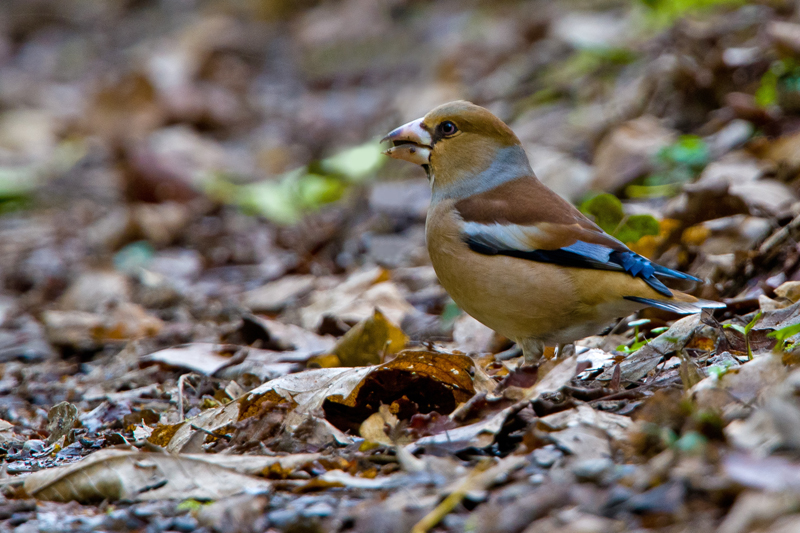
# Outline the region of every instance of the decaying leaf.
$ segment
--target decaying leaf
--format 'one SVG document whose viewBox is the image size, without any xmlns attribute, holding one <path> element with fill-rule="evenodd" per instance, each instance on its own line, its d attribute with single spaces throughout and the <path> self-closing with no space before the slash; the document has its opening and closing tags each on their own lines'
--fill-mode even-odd
<svg viewBox="0 0 800 533">
<path fill-rule="evenodd" d="M 366 441 L 388 445 L 395 444 L 391 438 L 387 433 L 387 427 L 390 431 L 396 427 L 399 421 L 397 417 L 393 414 L 388 406 L 384 404 L 380 407 L 378 412 L 372 414 L 362 423 L 359 429 L 359 433 Z"/>
<path fill-rule="evenodd" d="M 782 361 L 780 354 L 766 353 L 730 370 L 721 376 L 711 376 L 699 382 L 689 391 L 693 398 L 701 408 L 723 410 L 728 406 L 733 409 L 737 409 L 750 406 L 760 397 L 765 397 L 786 378 L 787 371 Z"/>
<path fill-rule="evenodd" d="M 52 407 L 48 413 L 48 430 L 50 434 L 47 441 L 50 444 L 55 443 L 68 434 L 78 421 L 78 408 L 74 405 L 68 402 L 62 402 Z"/>
<path fill-rule="evenodd" d="M 68 466 L 55 468 L 34 473 L 25 479 L 24 488 L 27 494 L 40 500 L 89 502 L 127 500 L 185 499 L 189 498 L 211 500 L 230 496 L 248 490 L 268 490 L 270 486 L 268 481 L 240 473 L 233 469 L 216 464 L 214 455 L 194 457 L 155 453 L 147 453 L 126 449 L 106 449 L 95 453 L 83 460 Z"/>
<path fill-rule="evenodd" d="M 333 317 L 348 324 L 355 324 L 373 315 L 375 308 L 379 308 L 389 321 L 399 324 L 404 316 L 412 312 L 413 308 L 404 298 L 394 283 L 390 281 L 387 271 L 381 268 L 371 268 L 353 273 L 343 282 L 331 290 L 312 293 L 309 304 L 300 311 L 302 325 L 307 329 L 316 331 L 324 317 Z"/>
<path fill-rule="evenodd" d="M 352 367 L 365 366 L 379 364 L 383 356 L 395 354 L 405 347 L 409 339 L 400 328 L 388 321 L 380 310 L 375 309 L 374 315 L 360 322 L 352 328 L 342 337 L 334 348 L 333 352 L 337 357 L 341 366 Z"/>
<path fill-rule="evenodd" d="M 495 332 L 472 317 L 466 314 L 463 314 L 455 320 L 453 331 L 453 339 L 458 349 L 466 353 L 473 352 L 482 353 L 489 352 L 495 337 Z"/>
<path fill-rule="evenodd" d="M 14 430 L 13 432 L 14 425 L 4 420 L 0 419 L 0 443 L 8 441 L 12 439 L 14 435 Z"/>
<path fill-rule="evenodd" d="M 144 361 L 161 363 L 165 365 L 183 368 L 205 375 L 212 375 L 218 370 L 231 362 L 231 357 L 241 348 L 231 345 L 220 345 L 208 343 L 191 343 L 193 344 L 181 345 L 172 347 L 152 353 L 145 357 Z"/>
<path fill-rule="evenodd" d="M 308 294 L 313 289 L 315 281 L 314 276 L 305 275 L 301 276 L 287 276 L 258 288 L 250 291 L 243 296 L 243 305 L 255 313 L 276 313 Z"/>
<path fill-rule="evenodd" d="M 291 405 L 291 410 L 283 421 L 287 430 L 293 431 L 311 414 L 321 410 L 328 422 L 339 429 L 357 431 L 362 422 L 383 405 L 395 404 L 401 415 L 408 418 L 417 412 L 426 413 L 432 411 L 447 413 L 476 393 L 472 383 L 473 363 L 469 357 L 458 354 L 408 350 L 401 353 L 393 360 L 378 366 L 350 368 L 322 368 L 288 375 L 269 381 L 238 400 L 223 407 L 208 410 L 195 418 L 175 426 L 158 428 L 151 437 L 150 441 L 172 450 L 180 450 L 196 431 L 192 426 L 214 433 L 222 430 L 231 423 L 259 414 L 259 406 L 266 402 Z"/>
<path fill-rule="evenodd" d="M 407 449 L 411 454 L 428 446 L 447 446 L 453 449 L 458 450 L 469 447 L 482 448 L 491 445 L 497 434 L 502 428 L 510 414 L 520 409 L 513 406 L 505 409 L 480 422 L 463 426 L 434 435 L 422 438 L 408 445 Z"/>
<path fill-rule="evenodd" d="M 47 311 L 42 315 L 48 338 L 52 344 L 82 350 L 92 350 L 107 342 L 122 341 L 155 335 L 164 327 L 162 321 L 148 313 L 139 305 L 128 302 L 122 302 L 112 307 L 110 312 L 102 315 L 83 311 Z"/>
<path fill-rule="evenodd" d="M 781 516 L 786 515 L 794 511 L 800 502 L 796 494 L 786 490 L 787 486 L 783 485 L 784 492 L 765 493 L 745 492 L 738 497 L 730 512 L 717 529 L 717 533 L 746 533 L 751 531 L 764 530 L 763 527 L 773 523 Z M 763 461 L 765 469 L 759 474 L 768 478 L 775 476 L 782 481 L 787 480 L 792 474 L 796 475 L 795 464 L 791 470 L 778 471 L 782 466 L 787 469 L 790 465 L 774 464 L 778 461 Z M 784 522 L 783 527 L 778 522 L 768 529 L 771 533 L 789 533 L 797 528 L 797 521 L 788 516 L 789 523 Z M 728 473 L 735 480 L 747 486 L 751 480 L 741 475 L 745 472 L 730 467 L 728 461 Z M 774 486 L 782 486 L 777 482 Z M 738 456 L 733 459 L 743 459 Z"/>
<path fill-rule="evenodd" d="M 647 375 L 650 371 L 654 370 L 664 357 L 682 349 L 703 326 L 700 314 L 688 316 L 677 321 L 665 332 L 644 346 L 620 363 L 621 373 L 621 381 L 625 383 L 637 381 Z M 600 380 L 611 380 L 613 376 L 613 367 L 605 370 L 603 374 L 596 379 Z"/>
<path fill-rule="evenodd" d="M 232 531 L 252 533 L 266 530 L 268 526 L 268 519 L 265 512 L 269 505 L 270 497 L 264 494 L 250 494 L 246 493 L 223 499 L 202 507 L 197 514 L 199 524 L 215 531 Z"/>
<path fill-rule="evenodd" d="M 686 354 L 685 350 L 681 350 L 679 353 L 681 363 L 680 364 L 680 375 L 684 386 L 684 390 L 688 390 L 705 378 L 705 374 L 703 372 L 691 358 Z"/>
<path fill-rule="evenodd" d="M 566 384 L 575 376 L 577 367 L 577 356 L 571 356 L 562 360 L 558 360 L 552 364 L 545 364 L 541 365 L 537 382 L 533 387 L 531 393 L 530 398 L 535 398 L 544 393 L 557 391 L 561 387 Z"/>
</svg>

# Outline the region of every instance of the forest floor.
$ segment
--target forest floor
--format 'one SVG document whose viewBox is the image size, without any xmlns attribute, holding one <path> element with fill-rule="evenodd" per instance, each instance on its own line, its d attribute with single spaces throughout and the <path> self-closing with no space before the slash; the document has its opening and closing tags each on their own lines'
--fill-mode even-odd
<svg viewBox="0 0 800 533">
<path fill-rule="evenodd" d="M 722 0 L 429 2 L 406 0 L 239 0 L 155 1 L 3 0 L 0 20 L 0 529 L 17 531 L 422 532 L 608 533 L 637 531 L 800 532 L 800 9 L 795 2 Z M 642 255 L 705 280 L 695 295 L 725 302 L 728 308 L 683 318 L 653 311 L 622 318 L 608 333 L 577 341 L 574 352 L 524 368 L 512 344 L 461 312 L 438 283 L 424 247 L 424 222 L 430 191 L 422 170 L 381 156 L 378 138 L 440 103 L 460 97 L 485 105 L 515 129 L 540 179 Z"/>
</svg>

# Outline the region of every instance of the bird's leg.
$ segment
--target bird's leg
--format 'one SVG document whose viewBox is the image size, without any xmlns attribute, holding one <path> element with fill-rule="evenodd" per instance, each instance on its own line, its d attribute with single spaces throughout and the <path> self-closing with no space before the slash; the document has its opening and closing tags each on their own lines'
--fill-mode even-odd
<svg viewBox="0 0 800 533">
<path fill-rule="evenodd" d="M 538 340 L 530 338 L 526 338 L 524 339 L 518 339 L 517 343 L 522 349 L 524 360 L 524 364 L 528 365 L 537 363 L 541 358 L 544 352 L 544 343 Z"/>
</svg>

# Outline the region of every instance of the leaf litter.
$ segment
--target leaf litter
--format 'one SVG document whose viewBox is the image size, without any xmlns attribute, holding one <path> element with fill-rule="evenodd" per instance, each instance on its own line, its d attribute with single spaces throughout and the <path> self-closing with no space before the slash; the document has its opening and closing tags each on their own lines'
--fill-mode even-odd
<svg viewBox="0 0 800 533">
<path fill-rule="evenodd" d="M 797 124 L 800 34 L 795 6 L 785 2 L 683 1 L 469 5 L 351 0 L 337 4 L 269 2 L 184 6 L 190 17 L 161 4 L 37 2 L 37 11 L 15 0 L 4 3 L 0 36 L 0 522 L 18 531 L 542 531 L 796 531 L 798 527 L 798 350 L 800 338 L 800 198 Z M 622 319 L 611 331 L 576 342 L 575 351 L 523 368 L 514 345 L 460 312 L 438 284 L 424 248 L 424 218 L 430 187 L 419 173 L 381 157 L 377 139 L 389 128 L 456 97 L 487 105 L 517 131 L 540 178 L 639 253 L 707 280 L 695 295 L 725 301 L 728 309 L 681 319 L 652 310 Z"/>
</svg>

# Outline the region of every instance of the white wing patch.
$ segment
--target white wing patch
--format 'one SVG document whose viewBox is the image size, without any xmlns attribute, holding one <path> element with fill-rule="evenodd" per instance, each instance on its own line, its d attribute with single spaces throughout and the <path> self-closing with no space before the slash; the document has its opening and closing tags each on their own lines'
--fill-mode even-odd
<svg viewBox="0 0 800 533">
<path fill-rule="evenodd" d="M 497 250 L 514 250 L 524 252 L 532 252 L 538 250 L 530 241 L 538 239 L 546 240 L 549 236 L 546 231 L 535 226 L 531 226 L 491 224 L 484 224 L 473 222 L 465 222 L 463 226 L 463 234 L 472 241 Z M 572 253 L 600 266 L 614 270 L 623 270 L 622 266 L 608 262 L 613 249 L 602 245 L 577 241 L 572 244 L 561 248 L 562 251 Z"/>
<path fill-rule="evenodd" d="M 492 247 L 504 249 L 526 251 L 531 251 L 536 249 L 529 244 L 531 238 L 541 237 L 545 237 L 544 233 L 541 229 L 531 226 L 491 224 L 483 224 L 475 222 L 464 222 L 462 231 L 465 235 L 475 241 Z"/>
</svg>

